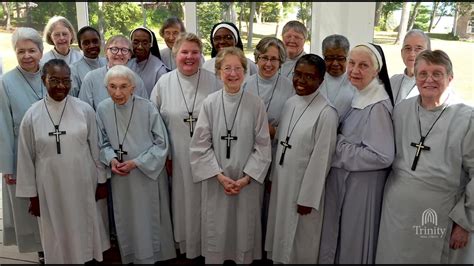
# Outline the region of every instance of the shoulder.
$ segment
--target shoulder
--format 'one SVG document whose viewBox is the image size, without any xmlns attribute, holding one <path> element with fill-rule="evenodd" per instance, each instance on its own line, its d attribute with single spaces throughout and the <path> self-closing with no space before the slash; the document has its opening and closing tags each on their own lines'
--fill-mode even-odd
<svg viewBox="0 0 474 266">
<path fill-rule="evenodd" d="M 103 112 L 104 112 L 105 109 L 109 106 L 113 104 L 113 100 L 109 97 L 100 102 L 97 106 L 97 113 L 99 114 Z"/>
<path fill-rule="evenodd" d="M 390 82 L 393 82 L 398 81 L 403 78 L 404 74 L 395 74 L 390 78 Z"/>
<path fill-rule="evenodd" d="M 99 76 L 105 77 L 106 71 L 106 66 L 89 71 L 86 75 L 85 74 L 84 81 L 89 80 L 95 79 L 97 77 L 101 77 Z"/>
<path fill-rule="evenodd" d="M 68 101 L 72 104 L 76 106 L 80 109 L 83 110 L 88 113 L 91 112 L 91 113 L 95 113 L 94 109 L 87 103 L 83 101 L 76 97 L 70 96 L 66 96 L 68 97 Z"/>
<path fill-rule="evenodd" d="M 405 112 L 410 109 L 411 109 L 411 107 L 415 105 L 418 100 L 418 96 L 415 97 L 407 98 L 403 100 L 396 104 L 393 108 L 393 113 L 396 114 L 400 112 Z"/>
</svg>

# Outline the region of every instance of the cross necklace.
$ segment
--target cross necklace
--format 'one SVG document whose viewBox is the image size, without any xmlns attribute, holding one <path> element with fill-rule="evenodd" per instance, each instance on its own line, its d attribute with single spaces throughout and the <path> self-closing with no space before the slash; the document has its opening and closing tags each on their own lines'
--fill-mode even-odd
<svg viewBox="0 0 474 266">
<path fill-rule="evenodd" d="M 434 126 L 444 112 L 448 106 L 449 105 L 446 105 L 433 123 L 426 134 L 423 137 L 421 130 L 421 124 L 419 112 L 419 106 L 418 104 L 417 109 L 418 119 L 420 139 L 419 143 L 415 143 L 413 142 L 409 145 L 416 148 L 416 151 L 414 159 L 411 168 L 412 171 L 415 171 L 422 150 L 430 151 L 430 147 L 424 144 L 424 142 L 426 138 L 431 131 Z"/>
<path fill-rule="evenodd" d="M 226 158 L 229 159 L 230 157 L 230 153 L 231 141 L 233 140 L 237 140 L 237 136 L 232 136 L 231 132 L 234 126 L 235 122 L 241 102 L 241 101 L 243 97 L 244 91 L 241 92 L 241 94 L 238 105 L 236 109 L 232 124 L 230 130 L 227 124 L 226 112 L 225 111 L 224 100 L 223 93 L 224 89 L 222 89 L 221 97 L 222 101 L 222 105 L 226 130 L 226 132 L 227 132 L 225 136 L 221 136 L 221 140 L 225 140 L 226 142 Z"/>
<path fill-rule="evenodd" d="M 183 100 L 185 104 L 187 112 L 188 112 L 188 117 L 187 117 L 182 120 L 186 123 L 189 123 L 190 131 L 190 137 L 192 137 L 194 132 L 194 122 L 198 121 L 197 120 L 197 117 L 193 117 L 193 114 L 195 106 L 195 102 L 197 97 L 197 93 L 199 88 L 199 84 L 201 71 L 199 70 L 198 69 L 199 75 L 198 73 L 198 77 L 193 103 L 192 108 L 190 111 L 186 101 L 186 100 L 180 81 L 178 73 L 176 70 L 176 74 L 181 93 L 182 93 Z"/>
<path fill-rule="evenodd" d="M 66 100 L 62 111 L 61 114 L 58 124 L 55 124 L 48 109 L 45 98 L 43 99 L 46 110 L 51 121 L 54 126 L 55 130 L 54 132 L 48 132 L 48 135 L 51 136 L 55 136 L 56 140 L 56 142 L 57 154 L 61 154 L 60 137 L 60 135 L 65 135 L 66 133 L 66 131 L 61 131 L 59 130 L 59 126 L 61 122 L 65 109 L 67 102 L 68 98 L 66 95 Z"/>
<path fill-rule="evenodd" d="M 132 95 L 131 97 L 133 97 L 132 102 L 132 107 L 128 123 L 122 141 L 120 141 L 118 125 L 117 120 L 116 109 L 116 105 L 114 102 L 114 111 L 115 121 L 116 127 L 117 139 L 119 146 L 120 147 L 116 150 L 113 151 L 117 154 L 117 158 L 119 162 L 123 162 L 123 155 L 127 155 L 129 153 L 123 149 L 123 144 L 127 135 L 133 114 L 134 108 L 135 99 Z"/>
<path fill-rule="evenodd" d="M 36 96 L 38 100 L 40 100 L 44 97 L 42 97 L 43 93 L 43 83 L 41 82 L 40 81 L 41 96 L 37 94 L 36 90 L 33 87 L 24 75 L 21 70 L 17 67 L 18 72 L 20 73 L 23 78 L 27 83 L 32 90 Z"/>
<path fill-rule="evenodd" d="M 268 110 L 271 103 L 272 99 L 274 95 L 275 89 L 276 91 L 276 86 L 278 82 L 280 75 L 280 73 L 278 73 L 278 75 L 273 87 L 271 96 L 269 100 L 268 105 L 266 107 L 266 111 L 268 114 Z M 259 97 L 261 97 L 260 94 L 258 81 L 259 77 L 260 76 L 256 75 L 256 79 L 257 91 Z"/>
<path fill-rule="evenodd" d="M 287 131 L 287 135 L 284 141 L 280 141 L 280 145 L 284 146 L 283 147 L 283 150 L 280 158 L 279 165 L 283 165 L 284 159 L 286 152 L 287 148 L 290 149 L 292 148 L 292 145 L 289 144 L 289 141 L 292 134 L 296 126 L 300 119 L 303 115 L 307 109 L 311 104 L 314 100 L 318 94 L 316 94 L 311 100 L 308 104 L 304 109 L 298 118 L 290 131 L 291 122 L 293 118 L 293 117 L 296 107 L 294 107 L 288 125 Z"/>
</svg>

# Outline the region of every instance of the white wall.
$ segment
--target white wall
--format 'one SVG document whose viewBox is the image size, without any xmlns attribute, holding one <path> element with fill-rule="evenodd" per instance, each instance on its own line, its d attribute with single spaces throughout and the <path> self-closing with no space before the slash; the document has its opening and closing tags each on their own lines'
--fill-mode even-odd
<svg viewBox="0 0 474 266">
<path fill-rule="evenodd" d="M 375 2 L 313 2 L 312 11 L 312 24 L 311 53 L 321 55 L 321 44 L 323 39 L 329 35 L 336 34 L 343 35 L 348 38 L 352 48 L 357 44 L 364 42 L 373 42 L 374 26 Z"/>
</svg>

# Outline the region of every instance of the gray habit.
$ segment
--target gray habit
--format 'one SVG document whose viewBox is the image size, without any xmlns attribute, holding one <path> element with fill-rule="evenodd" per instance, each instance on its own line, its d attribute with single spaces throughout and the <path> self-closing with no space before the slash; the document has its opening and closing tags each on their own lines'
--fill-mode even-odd
<svg viewBox="0 0 474 266">
<path fill-rule="evenodd" d="M 425 110 L 419 103 L 419 96 L 408 99 L 396 106 L 393 115 L 397 154 L 385 187 L 376 263 L 427 263 L 431 264 L 462 263 L 474 263 L 474 252 L 472 244 L 474 225 L 474 201 L 472 196 L 474 192 L 474 113 L 472 107 L 464 104 L 451 92 L 446 103 L 432 110 Z M 453 221 L 470 232 L 470 246 L 456 251 L 449 248 L 449 243 Z M 411 170 L 416 150 L 410 143 L 420 143 L 419 118 L 421 123 L 421 133 L 425 134 L 446 106 L 446 109 L 431 130 L 424 143 L 431 150 L 422 150 L 415 171 Z"/>
<path fill-rule="evenodd" d="M 238 264 L 248 264 L 261 257 L 262 242 L 261 217 L 263 190 L 263 182 L 271 161 L 271 147 L 268 129 L 268 122 L 263 101 L 259 97 L 242 90 L 235 94 L 229 94 L 223 89 L 210 95 L 204 100 L 193 137 L 190 144 L 190 159 L 194 183 L 199 181 L 202 185 L 202 250 L 206 264 L 220 264 L 227 260 L 233 260 Z M 250 183 L 240 191 L 238 195 L 227 196 L 216 177 L 219 172 L 234 180 L 242 178 L 245 173 L 251 177 Z M 237 140 L 232 140 L 229 159 L 226 158 L 226 140 L 222 140 L 221 136 L 227 136 L 222 103 L 222 95 L 224 99 L 224 103 L 229 131 L 233 119 L 236 114 L 235 125 L 231 132 L 232 136 L 237 136 Z M 242 93 L 241 105 L 236 115 L 237 106 Z"/>
<path fill-rule="evenodd" d="M 338 77 L 334 77 L 327 73 L 326 72 L 323 83 L 321 84 L 319 89 L 321 93 L 337 111 L 339 117 L 339 121 L 341 121 L 351 108 L 351 103 L 356 89 L 352 85 L 349 81 L 346 73 Z"/>
<path fill-rule="evenodd" d="M 189 158 L 190 126 L 184 119 L 189 117 L 185 103 L 186 102 L 191 112 L 195 94 L 196 96 L 195 106 L 193 112 L 193 117 L 198 118 L 203 101 L 209 94 L 218 90 L 220 83 L 213 74 L 203 69 L 199 69 L 200 75 L 199 87 L 196 94 L 196 88 L 199 72 L 191 76 L 186 76 L 182 74 L 176 69 L 166 74 L 160 79 L 152 92 L 150 100 L 156 104 L 162 116 L 168 131 L 170 142 L 170 159 L 172 160 L 171 195 L 171 201 L 173 221 L 174 239 L 178 244 L 181 253 L 186 253 L 186 258 L 194 258 L 201 255 L 201 225 L 200 221 L 201 211 L 201 184 L 193 182 Z M 178 75 L 185 97 L 185 101 L 181 92 L 178 81 Z M 194 122 L 193 129 L 196 126 Z"/>
<path fill-rule="evenodd" d="M 51 50 L 43 54 L 43 55 L 40 61 L 40 64 L 43 65 L 47 62 L 52 59 L 61 59 L 63 60 L 70 66 L 77 61 L 79 61 L 83 56 L 82 52 L 76 49 L 70 48 L 69 53 L 66 55 L 59 54 L 53 47 Z"/>
<path fill-rule="evenodd" d="M 116 175 L 110 171 L 114 213 L 115 222 L 122 263 L 142 263 L 151 264 L 157 261 L 166 260 L 176 257 L 173 239 L 170 213 L 167 175 L 164 166 L 169 147 L 168 139 L 165 126 L 157 109 L 149 100 L 136 96 L 131 96 L 125 105 L 115 105 L 110 97 L 99 104 L 97 111 L 97 121 L 100 133 L 100 159 L 105 165 L 109 165 L 113 158 L 118 156 L 115 151 L 119 147 L 119 143 L 123 143 L 123 148 L 128 154 L 124 155 L 123 161 L 133 160 L 137 166 L 126 176 Z M 118 139 L 114 113 L 114 104 L 116 108 L 118 130 L 120 139 Z M 123 138 L 130 120 L 130 125 L 125 139 Z M 132 117 L 129 121 L 132 110 L 133 101 L 135 101 Z"/>
<path fill-rule="evenodd" d="M 162 75 L 168 72 L 166 65 L 157 57 L 151 54 L 150 53 L 149 58 L 138 63 L 136 58 L 131 59 L 128 63 L 129 68 L 131 69 L 140 76 L 144 83 L 147 93 L 147 99 L 149 99 L 150 94 L 156 84 Z"/>
<path fill-rule="evenodd" d="M 336 151 L 334 155 L 331 169 L 326 182 L 325 209 L 319 258 L 319 263 L 329 264 L 338 263 L 344 264 L 349 263 L 361 264 L 374 263 L 383 190 L 388 171 L 394 157 L 393 127 L 391 118 L 392 108 L 390 100 L 386 99 L 368 105 L 362 109 L 352 108 L 346 117 L 341 123 L 337 140 Z"/>
<path fill-rule="evenodd" d="M 71 65 L 71 72 L 72 86 L 69 94 L 75 97 L 78 97 L 82 82 L 86 74 L 91 71 L 104 66 L 108 63 L 105 58 L 101 57 L 94 59 L 88 58 L 84 56 L 82 58 Z"/>
<path fill-rule="evenodd" d="M 17 140 L 21 121 L 25 113 L 32 104 L 44 97 L 47 91 L 42 82 L 40 70 L 35 73 L 26 72 L 19 66 L 4 74 L 0 80 L 0 172 L 4 174 L 13 174 L 13 178 L 16 178 L 17 146 Z M 3 221 L 3 245 L 7 246 L 12 245 L 17 245 L 19 252 L 33 252 L 42 250 L 37 218 L 28 213 L 29 199 L 15 197 L 16 185 L 7 185 L 2 176 L 2 199 Z"/>
<path fill-rule="evenodd" d="M 318 256 L 324 204 L 324 188 L 326 177 L 330 169 L 332 156 L 335 150 L 338 120 L 337 112 L 318 91 L 309 95 L 303 96 L 294 96 L 287 101 L 283 108 L 281 121 L 277 136 L 278 141 L 284 141 L 288 133 L 288 128 L 292 129 L 296 121 L 305 108 L 310 104 L 296 125 L 289 141 L 291 148 L 286 148 L 284 164 L 279 165 L 279 160 L 284 149 L 282 145 L 278 145 L 277 152 L 277 160 L 273 162 L 271 172 L 272 188 L 271 192 L 269 216 L 265 244 L 265 249 L 268 253 L 268 258 L 278 263 L 305 264 L 316 264 Z M 303 216 L 297 213 L 297 204 L 313 208 L 311 213 Z M 295 110 L 292 120 L 291 115 L 294 109 Z"/>
<path fill-rule="evenodd" d="M 416 84 L 415 76 L 410 77 L 404 73 L 402 74 L 398 74 L 394 75 L 390 78 L 390 82 L 394 99 L 395 104 L 397 104 L 403 100 L 407 98 L 411 98 L 411 97 L 419 95 L 419 92 L 417 87 Z"/>
<path fill-rule="evenodd" d="M 92 106 L 96 110 L 98 105 L 101 101 L 110 97 L 106 87 L 104 84 L 104 79 L 109 67 L 104 65 L 103 67 L 93 70 L 86 74 L 83 81 L 78 97 L 78 98 Z M 136 85 L 135 87 L 134 94 L 144 98 L 148 99 L 148 95 L 146 90 L 142 79 L 135 73 L 135 81 Z"/>
<path fill-rule="evenodd" d="M 103 165 L 99 162 L 98 136 L 94 110 L 89 106 L 75 97 L 68 96 L 62 102 L 57 102 L 46 96 L 44 100 L 36 102 L 25 114 L 20 127 L 18 143 L 18 163 L 16 196 L 28 198 L 39 196 L 40 214 L 39 221 L 41 232 L 41 240 L 44 248 L 45 264 L 82 264 L 93 259 L 102 261 L 102 252 L 110 248 L 104 222 L 100 214 L 98 206 L 99 202 L 95 198 L 97 183 L 106 183 L 106 177 Z M 60 141 L 61 154 L 57 154 L 56 137 L 48 134 L 55 130 L 51 119 L 59 124 L 59 130 L 67 132 L 59 137 Z M 47 112 L 45 103 L 49 107 Z M 60 118 L 64 109 L 63 118 Z"/>
<path fill-rule="evenodd" d="M 287 58 L 287 59 L 280 69 L 280 72 L 282 76 L 286 77 L 291 80 L 293 79 L 294 69 L 295 66 L 298 59 L 304 55 L 307 54 L 303 51 L 301 54 L 296 57 L 297 58 L 291 59 Z"/>
</svg>

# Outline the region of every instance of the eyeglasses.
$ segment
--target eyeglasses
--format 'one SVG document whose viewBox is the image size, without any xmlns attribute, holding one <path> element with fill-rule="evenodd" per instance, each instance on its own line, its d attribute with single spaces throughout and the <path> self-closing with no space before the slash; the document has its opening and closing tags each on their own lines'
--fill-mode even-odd
<svg viewBox="0 0 474 266">
<path fill-rule="evenodd" d="M 113 53 L 111 54 L 118 54 L 118 53 L 120 50 L 123 55 L 126 55 L 130 53 L 130 49 L 126 48 L 110 47 L 107 49 L 109 50 Z"/>
<path fill-rule="evenodd" d="M 223 67 L 225 68 L 221 68 L 221 72 L 222 71 L 226 74 L 231 74 L 232 72 L 233 71 L 238 74 L 242 73 L 244 71 L 243 67 L 234 67 L 236 68 L 228 67 Z"/>
<path fill-rule="evenodd" d="M 51 86 L 57 86 L 62 83 L 65 86 L 69 86 L 71 84 L 72 80 L 70 79 L 63 79 L 63 80 L 52 77 L 50 77 L 49 76 L 48 81 Z"/>
<path fill-rule="evenodd" d="M 176 37 L 181 33 L 178 31 L 166 31 L 165 29 L 164 34 L 165 37 L 169 37 L 174 36 L 172 37 Z"/>
<path fill-rule="evenodd" d="M 271 63 L 272 64 L 277 64 L 281 61 L 280 60 L 279 58 L 270 58 L 266 56 L 259 56 L 258 59 L 259 60 L 263 63 L 266 64 L 269 60 Z"/>
<path fill-rule="evenodd" d="M 425 81 L 430 77 L 435 81 L 439 81 L 443 79 L 444 78 L 444 74 L 441 72 L 437 71 L 430 74 L 428 72 L 422 71 L 424 72 L 416 73 L 415 75 L 416 79 L 420 81 Z"/>
<path fill-rule="evenodd" d="M 346 61 L 346 57 L 340 56 L 327 56 L 329 57 L 324 57 L 325 62 L 329 63 L 335 61 L 339 63 L 344 63 Z"/>
<path fill-rule="evenodd" d="M 228 34 L 229 35 L 219 36 L 214 36 L 213 39 L 214 42 L 227 41 L 232 41 L 234 40 L 233 36 Z"/>
</svg>

